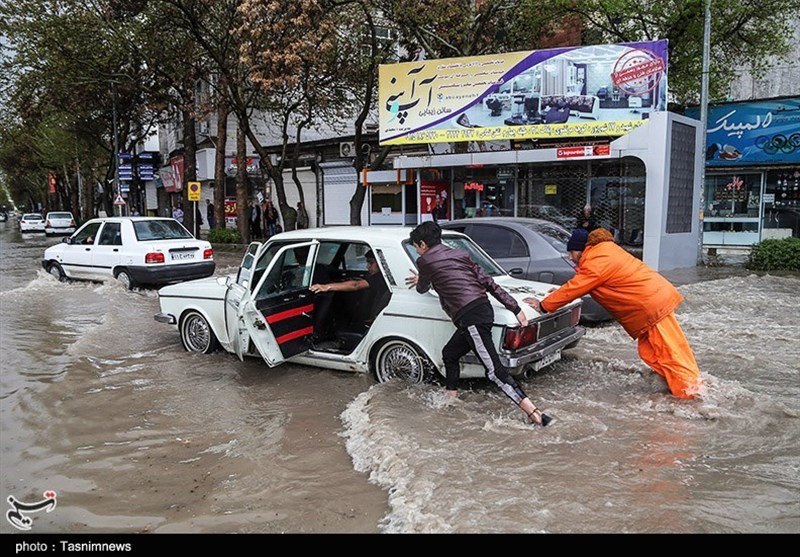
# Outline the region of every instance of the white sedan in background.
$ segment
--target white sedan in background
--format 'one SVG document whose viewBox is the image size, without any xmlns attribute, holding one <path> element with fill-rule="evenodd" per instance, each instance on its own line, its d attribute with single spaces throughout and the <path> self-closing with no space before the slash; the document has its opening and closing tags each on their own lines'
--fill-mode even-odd
<svg viewBox="0 0 800 557">
<path fill-rule="evenodd" d="M 66 234 L 71 234 L 75 232 L 76 224 L 72 213 L 68 212 L 48 212 L 45 218 L 45 232 L 47 235 Z"/>
<path fill-rule="evenodd" d="M 130 289 L 138 285 L 159 285 L 211 276 L 216 269 L 210 242 L 195 239 L 188 230 L 172 218 L 150 217 L 110 217 L 90 220 L 63 242 L 45 250 L 42 262 L 43 268 L 59 280 L 72 279 L 103 281 L 115 278 Z"/>
<path fill-rule="evenodd" d="M 39 213 L 27 213 L 23 214 L 19 222 L 19 226 L 20 232 L 45 232 L 45 218 Z"/>
<path fill-rule="evenodd" d="M 271 367 L 287 361 L 330 369 L 373 373 L 380 383 L 398 376 L 417 383 L 443 373 L 441 350 L 456 328 L 444 312 L 434 291 L 422 294 L 406 287 L 403 279 L 414 269 L 417 255 L 405 228 L 340 227 L 292 231 L 275 235 L 265 244 L 250 244 L 237 274 L 166 286 L 159 290 L 160 313 L 154 316 L 157 321 L 176 325 L 183 347 L 190 352 L 208 353 L 220 347 L 239 356 L 261 357 Z M 528 327 L 520 327 L 514 315 L 490 296 L 495 312 L 494 338 L 500 357 L 512 375 L 528 374 L 560 360 L 562 351 L 575 345 L 585 332 L 579 325 L 581 306 L 580 299 L 552 314 L 540 315 L 521 301 L 525 296 L 543 296 L 555 285 L 512 278 L 466 235 L 444 230 L 443 244 L 463 249 L 524 307 L 530 321 Z M 374 252 L 380 270 L 379 299 L 364 300 L 373 288 L 352 292 L 312 293 L 309 288 L 313 284 L 367 277 L 366 252 Z M 472 354 L 462 359 L 462 377 L 484 377 L 484 369 Z"/>
</svg>

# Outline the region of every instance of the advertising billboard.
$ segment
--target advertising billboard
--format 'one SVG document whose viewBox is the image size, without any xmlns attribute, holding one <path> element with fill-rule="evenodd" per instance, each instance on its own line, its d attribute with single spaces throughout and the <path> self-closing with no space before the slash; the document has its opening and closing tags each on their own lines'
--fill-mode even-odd
<svg viewBox="0 0 800 557">
<path fill-rule="evenodd" d="M 620 136 L 645 123 L 652 112 L 666 110 L 667 86 L 667 40 L 645 42 L 573 47 L 460 58 L 426 60 L 379 66 L 379 97 L 380 141 L 381 145 L 603 136 Z"/>
</svg>

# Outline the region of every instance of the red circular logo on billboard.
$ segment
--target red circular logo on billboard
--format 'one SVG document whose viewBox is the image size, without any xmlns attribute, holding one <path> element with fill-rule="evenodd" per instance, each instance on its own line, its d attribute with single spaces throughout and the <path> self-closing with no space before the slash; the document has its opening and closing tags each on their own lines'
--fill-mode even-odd
<svg viewBox="0 0 800 557">
<path fill-rule="evenodd" d="M 664 76 L 665 70 L 664 61 L 654 53 L 645 49 L 633 49 L 623 54 L 617 61 L 611 74 L 612 82 L 628 96 L 640 96 L 654 89 Z"/>
</svg>

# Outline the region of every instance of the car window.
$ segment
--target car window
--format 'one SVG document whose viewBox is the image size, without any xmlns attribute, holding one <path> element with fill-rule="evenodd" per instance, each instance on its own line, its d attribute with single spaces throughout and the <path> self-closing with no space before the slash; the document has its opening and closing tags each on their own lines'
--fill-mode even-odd
<svg viewBox="0 0 800 557">
<path fill-rule="evenodd" d="M 71 239 L 71 243 L 76 244 L 93 244 L 102 222 L 90 222 L 85 225 L 74 234 Z"/>
<path fill-rule="evenodd" d="M 515 257 L 526 257 L 528 253 L 527 247 L 522 237 L 517 233 L 511 230 L 497 226 L 473 224 L 470 235 L 470 237 L 488 253 L 492 257 L 497 259 Z"/>
<path fill-rule="evenodd" d="M 279 255 L 279 259 L 274 263 L 268 275 L 253 298 L 257 301 L 297 290 L 310 287 L 312 278 L 312 261 L 308 260 L 308 245 L 287 250 Z"/>
<path fill-rule="evenodd" d="M 251 271 L 255 260 L 255 256 L 259 248 L 263 244 L 256 242 L 250 243 L 244 256 L 237 275 L 237 283 L 246 287 L 252 273 Z"/>
<path fill-rule="evenodd" d="M 567 253 L 567 243 L 570 238 L 570 234 L 565 230 L 558 227 L 545 224 L 526 224 L 526 226 L 537 233 L 554 248 L 561 253 Z"/>
<path fill-rule="evenodd" d="M 121 223 L 115 222 L 108 222 L 102 229 L 97 244 L 100 245 L 122 245 L 121 234 Z"/>
<path fill-rule="evenodd" d="M 318 252 L 317 261 L 319 263 L 329 265 L 333 264 L 333 261 L 340 249 L 342 243 L 334 242 L 321 242 Z"/>
<path fill-rule="evenodd" d="M 48 213 L 47 218 L 50 219 L 72 219 L 72 214 L 68 212 L 50 212 L 52 213 Z"/>
<path fill-rule="evenodd" d="M 467 252 L 473 261 L 483 268 L 485 272 L 491 276 L 498 276 L 506 274 L 504 270 L 491 259 L 487 258 L 484 254 L 473 241 L 466 237 L 460 236 L 448 236 L 443 234 L 442 239 L 442 243 L 447 246 L 456 249 L 461 249 Z M 418 257 L 416 250 L 410 240 L 403 240 L 403 247 L 415 264 Z"/>
<path fill-rule="evenodd" d="M 136 236 L 139 241 L 144 241 L 165 240 L 194 238 L 180 223 L 172 219 L 164 219 L 162 220 L 146 220 L 136 221 L 132 223 Z"/>
<path fill-rule="evenodd" d="M 365 256 L 366 252 L 370 249 L 368 245 L 358 243 L 348 244 L 341 262 L 341 268 L 351 271 L 367 271 L 367 264 Z"/>
<path fill-rule="evenodd" d="M 26 214 L 23 216 L 23 220 L 29 221 L 38 220 L 44 220 L 41 214 Z"/>
</svg>

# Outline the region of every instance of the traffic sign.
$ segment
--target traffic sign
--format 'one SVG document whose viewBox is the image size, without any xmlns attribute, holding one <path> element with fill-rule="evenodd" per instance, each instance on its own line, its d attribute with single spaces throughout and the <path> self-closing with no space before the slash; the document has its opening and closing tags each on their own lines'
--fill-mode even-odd
<svg viewBox="0 0 800 557">
<path fill-rule="evenodd" d="M 188 184 L 188 201 L 201 201 L 201 183 L 196 181 L 189 181 Z"/>
<path fill-rule="evenodd" d="M 124 206 L 126 203 L 121 194 L 117 194 L 117 195 L 114 201 L 114 205 Z"/>
</svg>

